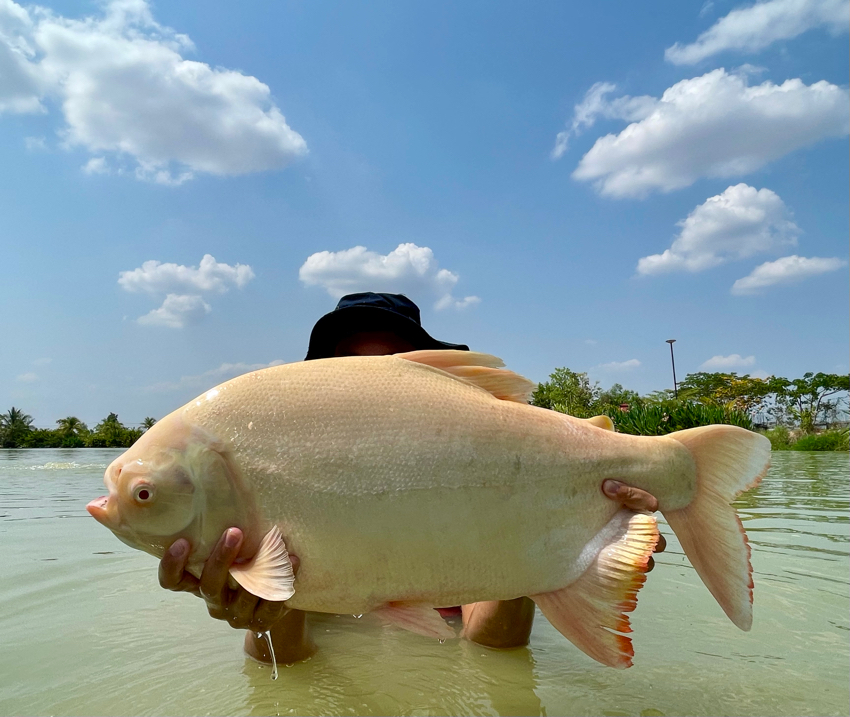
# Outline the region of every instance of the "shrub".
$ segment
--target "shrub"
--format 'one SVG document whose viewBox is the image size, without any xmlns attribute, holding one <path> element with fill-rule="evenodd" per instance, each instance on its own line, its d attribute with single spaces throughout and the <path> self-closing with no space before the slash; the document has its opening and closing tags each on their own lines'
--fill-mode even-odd
<svg viewBox="0 0 850 717">
<path fill-rule="evenodd" d="M 805 435 L 791 446 L 791 450 L 800 451 L 846 451 L 850 450 L 850 431 L 847 429 L 837 429 L 835 430 L 828 430 L 821 433 Z"/>
<path fill-rule="evenodd" d="M 632 407 L 629 411 L 611 410 L 607 413 L 612 419 L 618 432 L 636 435 L 661 435 L 685 429 L 714 424 L 730 424 L 752 430 L 752 422 L 745 413 L 720 406 L 691 402 L 679 402 L 672 401 L 659 404 Z"/>
<path fill-rule="evenodd" d="M 783 425 L 777 425 L 777 426 L 764 432 L 764 435 L 770 440 L 773 451 L 788 450 L 792 447 L 793 442 L 789 428 Z"/>
</svg>

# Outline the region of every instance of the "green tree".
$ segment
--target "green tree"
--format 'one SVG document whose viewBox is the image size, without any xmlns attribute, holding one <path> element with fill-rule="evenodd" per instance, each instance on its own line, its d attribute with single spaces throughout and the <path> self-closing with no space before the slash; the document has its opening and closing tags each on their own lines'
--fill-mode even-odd
<svg viewBox="0 0 850 717">
<path fill-rule="evenodd" d="M 127 429 L 119 420 L 117 414 L 109 412 L 108 416 L 95 426 L 89 440 L 89 445 L 93 447 L 120 447 L 125 445 L 125 436 Z"/>
<path fill-rule="evenodd" d="M 566 368 L 558 368 L 549 376 L 549 381 L 539 384 L 532 395 L 531 403 L 536 406 L 547 408 L 578 417 L 589 417 L 598 413 L 599 400 L 602 393 L 597 382 L 592 385 L 586 373 L 578 373 Z"/>
<path fill-rule="evenodd" d="M 659 389 L 661 390 L 652 391 L 642 398 L 645 404 L 655 405 L 664 404 L 675 401 L 675 395 L 673 389 Z"/>
<path fill-rule="evenodd" d="M 699 372 L 688 375 L 679 385 L 679 395 L 681 399 L 696 401 L 707 404 L 715 404 L 746 413 L 755 413 L 764 409 L 769 397 L 776 391 L 772 377 L 768 379 L 753 378 L 748 375 L 740 376 L 735 373 L 715 373 Z"/>
<path fill-rule="evenodd" d="M 85 446 L 85 440 L 89 433 L 88 426 L 78 418 L 74 416 L 69 416 L 56 421 L 58 427 L 55 432 L 57 433 L 59 438 L 58 445 L 62 447 L 81 447 Z"/>
<path fill-rule="evenodd" d="M 773 379 L 772 385 L 777 397 L 777 402 L 786 409 L 792 418 L 799 423 L 801 429 L 806 433 L 811 433 L 820 419 L 836 415 L 847 401 L 847 394 L 850 389 L 850 375 L 844 375 L 807 372 L 802 378 L 792 380 L 782 379 Z"/>
<path fill-rule="evenodd" d="M 13 407 L 6 414 L 0 414 L 0 447 L 9 448 L 21 447 L 26 444 L 27 438 L 33 430 L 32 424 L 33 418 L 17 408 Z"/>
<path fill-rule="evenodd" d="M 53 448 L 62 446 L 62 438 L 58 432 L 50 429 L 39 428 L 35 428 L 27 434 L 24 440 L 23 447 L 32 448 Z"/>
<path fill-rule="evenodd" d="M 615 383 L 608 389 L 600 393 L 598 402 L 603 412 L 608 408 L 619 409 L 621 405 L 628 405 L 630 409 L 643 406 L 644 401 L 637 392 L 624 388 L 620 383 Z"/>
<path fill-rule="evenodd" d="M 157 420 L 151 417 L 147 417 L 143 419 L 142 427 L 145 432 L 154 426 Z"/>
</svg>

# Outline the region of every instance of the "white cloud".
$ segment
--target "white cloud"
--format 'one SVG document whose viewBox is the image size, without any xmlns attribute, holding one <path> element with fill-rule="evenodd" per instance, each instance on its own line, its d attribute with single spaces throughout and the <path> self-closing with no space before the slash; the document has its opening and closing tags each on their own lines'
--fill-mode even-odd
<svg viewBox="0 0 850 717">
<path fill-rule="evenodd" d="M 66 18 L 41 8 L 29 11 L 9 0 L 0 0 L 0 111 L 23 112 L 45 111 L 41 100 L 50 95 L 59 98 L 66 123 L 64 137 L 68 146 L 81 146 L 94 154 L 112 153 L 116 162 L 127 163 L 137 178 L 167 184 L 180 184 L 199 172 L 217 175 L 235 175 L 282 168 L 307 152 L 305 140 L 289 127 L 271 97 L 269 87 L 254 77 L 183 58 L 183 54 L 195 50 L 189 38 L 155 22 L 146 0 L 114 0 L 106 5 L 102 15 L 78 20 Z"/>
<path fill-rule="evenodd" d="M 44 108 L 41 102 L 41 98 L 45 90 L 45 84 L 34 62 L 35 49 L 31 40 L 33 29 L 33 22 L 26 10 L 10 0 L 0 0 L 0 112 L 24 113 L 43 112 Z"/>
<path fill-rule="evenodd" d="M 620 119 L 628 121 L 636 121 L 642 119 L 651 112 L 656 100 L 650 96 L 631 97 L 627 96 L 608 101 L 605 97 L 617 89 L 615 84 L 604 82 L 597 82 L 587 92 L 581 103 L 575 105 L 573 117 L 567 128 L 556 135 L 556 143 L 551 153 L 552 159 L 558 159 L 567 151 L 570 138 L 581 134 L 583 130 L 593 126 L 597 118 Z"/>
<path fill-rule="evenodd" d="M 385 256 L 358 246 L 337 252 L 323 251 L 310 255 L 299 270 L 299 279 L 308 286 L 321 286 L 335 299 L 346 294 L 367 291 L 401 293 L 413 297 L 426 293 L 436 297 L 434 307 L 439 310 L 449 308 L 463 309 L 481 302 L 478 296 L 469 296 L 458 300 L 451 294 L 459 279 L 458 275 L 446 269 L 440 269 L 431 249 L 410 243 L 400 245 Z"/>
<path fill-rule="evenodd" d="M 16 377 L 16 381 L 24 383 L 33 383 L 39 379 L 38 375 L 32 372 L 27 372 Z"/>
<path fill-rule="evenodd" d="M 104 157 L 93 157 L 83 166 L 82 171 L 86 174 L 92 175 L 95 174 L 109 174 L 110 170 Z"/>
<path fill-rule="evenodd" d="M 196 322 L 211 311 L 211 306 L 202 298 L 201 294 L 223 294 L 233 287 L 241 289 L 255 277 L 250 265 L 237 264 L 233 266 L 218 262 L 210 254 L 205 254 L 198 267 L 193 267 L 151 260 L 144 262 L 140 268 L 119 273 L 118 284 L 128 292 L 166 295 L 162 306 L 139 318 L 140 324 L 165 326 L 171 328 L 182 328 L 188 324 Z"/>
<path fill-rule="evenodd" d="M 44 357 L 33 360 L 33 364 L 37 366 L 41 366 L 48 365 L 52 362 L 52 358 L 48 357 Z"/>
<path fill-rule="evenodd" d="M 835 34 L 846 32 L 850 18 L 850 3 L 846 0 L 769 0 L 733 10 L 698 37 L 694 43 L 682 46 L 678 42 L 664 52 L 666 60 L 678 65 L 693 64 L 722 51 L 758 52 L 778 40 L 791 39 L 811 29 L 823 27 Z"/>
<path fill-rule="evenodd" d="M 605 371 L 617 372 L 622 371 L 628 371 L 638 367 L 642 364 L 638 359 L 632 359 L 621 362 L 611 362 L 599 365 L 595 368 Z"/>
<path fill-rule="evenodd" d="M 46 142 L 44 137 L 34 137 L 25 137 L 24 141 L 26 149 L 30 151 L 43 151 L 47 150 Z"/>
<path fill-rule="evenodd" d="M 120 272 L 118 283 L 126 290 L 131 292 L 164 293 L 190 292 L 203 293 L 225 293 L 232 287 L 243 288 L 255 275 L 250 265 L 237 264 L 233 266 L 223 263 L 217 262 L 213 256 L 205 253 L 198 267 L 193 267 L 150 260 L 143 263 L 141 267 L 133 270 Z"/>
<path fill-rule="evenodd" d="M 588 345 L 593 346 L 598 344 L 598 341 L 593 339 L 585 339 L 584 343 Z"/>
<path fill-rule="evenodd" d="M 732 286 L 731 293 L 737 295 L 757 294 L 763 289 L 776 285 L 785 285 L 797 283 L 811 277 L 837 270 L 847 265 L 847 261 L 837 258 L 823 258 L 815 257 L 809 258 L 792 255 L 771 262 L 767 262 L 755 268 L 751 274 L 736 281 Z"/>
<path fill-rule="evenodd" d="M 790 218 L 791 214 L 780 197 L 769 189 L 758 190 L 743 183 L 726 188 L 722 194 L 711 197 L 692 211 L 687 218 L 677 224 L 682 229 L 669 248 L 662 253 L 641 258 L 637 266 L 637 274 L 648 275 L 674 271 L 702 271 L 733 259 L 738 259 L 795 245 L 799 229 Z"/>
<path fill-rule="evenodd" d="M 850 116 L 848 90 L 823 80 L 807 86 L 799 79 L 791 79 L 778 86 L 768 81 L 756 86 L 748 86 L 746 73 L 731 74 L 721 68 L 695 78 L 684 80 L 667 89 L 660 99 L 638 98 L 643 118 L 632 123 L 617 135 L 612 134 L 599 138 L 580 161 L 572 176 L 577 180 L 592 181 L 601 194 L 616 197 L 643 197 L 653 191 L 670 191 L 691 185 L 701 177 L 726 177 L 747 174 L 788 153 L 827 138 L 847 135 Z M 607 116 L 608 108 L 627 107 L 633 98 L 625 97 L 608 100 L 603 97 L 595 116 Z"/>
<path fill-rule="evenodd" d="M 205 302 L 202 297 L 195 295 L 168 294 L 160 307 L 139 318 L 137 322 L 144 325 L 161 326 L 172 328 L 182 328 L 189 324 L 197 322 L 212 310 L 210 305 Z"/>
<path fill-rule="evenodd" d="M 719 371 L 750 366 L 755 364 L 755 356 L 742 357 L 738 354 L 732 354 L 728 356 L 717 355 L 705 361 L 699 368 L 704 370 L 713 371 Z"/>
<path fill-rule="evenodd" d="M 145 390 L 153 392 L 170 392 L 190 388 L 206 388 L 218 384 L 235 377 L 249 372 L 284 364 L 283 360 L 276 359 L 268 363 L 256 363 L 250 364 L 242 362 L 234 363 L 224 363 L 217 367 L 201 374 L 183 376 L 176 382 L 164 382 L 150 386 Z"/>
</svg>

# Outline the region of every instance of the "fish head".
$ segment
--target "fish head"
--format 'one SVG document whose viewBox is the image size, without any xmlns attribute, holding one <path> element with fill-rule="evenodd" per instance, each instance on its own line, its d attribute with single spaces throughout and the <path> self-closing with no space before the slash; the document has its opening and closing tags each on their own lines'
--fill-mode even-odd
<svg viewBox="0 0 850 717">
<path fill-rule="evenodd" d="M 245 490 L 231 456 L 223 444 L 199 428 L 177 421 L 162 420 L 146 433 L 127 451 L 109 465 L 103 478 L 109 493 L 92 501 L 86 506 L 89 513 L 128 545 L 161 558 L 174 540 L 185 537 L 192 546 L 192 563 L 197 567 L 205 560 L 227 527 L 240 527 L 246 534 L 246 543 L 253 543 L 255 515 L 250 494 Z"/>
</svg>

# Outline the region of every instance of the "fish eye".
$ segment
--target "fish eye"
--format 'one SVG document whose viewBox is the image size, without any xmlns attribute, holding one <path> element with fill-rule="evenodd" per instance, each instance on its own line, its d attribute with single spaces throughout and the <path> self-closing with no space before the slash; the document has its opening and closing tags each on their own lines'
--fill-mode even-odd
<svg viewBox="0 0 850 717">
<path fill-rule="evenodd" d="M 146 483 L 142 483 L 134 488 L 133 495 L 134 500 L 139 503 L 146 503 L 151 501 L 154 496 L 154 489 L 152 485 Z"/>
</svg>

